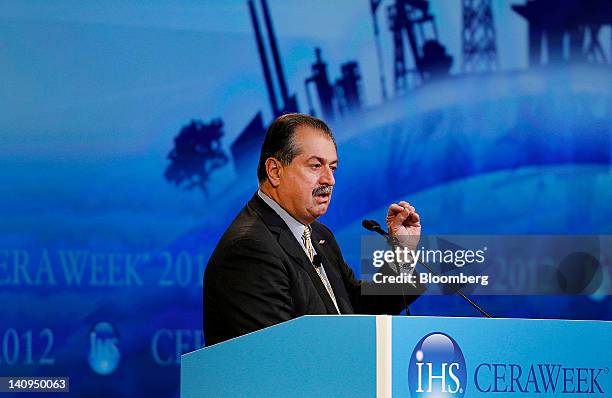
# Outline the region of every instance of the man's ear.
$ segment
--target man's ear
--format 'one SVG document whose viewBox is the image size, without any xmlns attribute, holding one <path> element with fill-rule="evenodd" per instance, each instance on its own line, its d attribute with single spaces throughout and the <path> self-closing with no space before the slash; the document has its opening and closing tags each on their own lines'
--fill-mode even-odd
<svg viewBox="0 0 612 398">
<path fill-rule="evenodd" d="M 266 160 L 265 165 L 266 171 L 268 178 L 268 180 L 272 186 L 272 187 L 276 188 L 280 185 L 280 181 L 282 174 L 282 164 L 275 158 L 270 157 Z"/>
</svg>

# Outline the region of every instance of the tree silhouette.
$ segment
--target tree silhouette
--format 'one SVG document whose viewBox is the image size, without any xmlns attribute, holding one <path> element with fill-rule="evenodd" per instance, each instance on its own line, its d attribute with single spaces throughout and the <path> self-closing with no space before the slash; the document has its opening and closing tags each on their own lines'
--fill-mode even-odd
<svg viewBox="0 0 612 398">
<path fill-rule="evenodd" d="M 215 119 L 207 124 L 199 120 L 193 120 L 181 129 L 179 133 L 174 139 L 174 147 L 167 156 L 171 162 L 164 174 L 167 181 L 183 188 L 190 190 L 197 187 L 207 194 L 206 185 L 212 172 L 228 163 L 228 158 L 221 146 L 221 138 L 223 134 L 223 122 L 219 119 Z"/>
</svg>

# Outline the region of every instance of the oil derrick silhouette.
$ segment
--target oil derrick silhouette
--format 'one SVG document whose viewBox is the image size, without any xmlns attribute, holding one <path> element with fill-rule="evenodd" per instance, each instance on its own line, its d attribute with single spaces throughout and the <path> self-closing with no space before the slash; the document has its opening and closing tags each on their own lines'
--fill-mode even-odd
<svg viewBox="0 0 612 398">
<path fill-rule="evenodd" d="M 341 64 L 341 77 L 336 80 L 336 96 L 338 99 L 338 106 L 340 114 L 347 114 L 358 110 L 361 108 L 363 99 L 363 91 L 361 85 L 361 77 L 358 64 L 355 60 Z"/>
<path fill-rule="evenodd" d="M 462 68 L 465 73 L 476 72 L 491 71 L 497 69 L 498 65 L 496 41 L 496 36 L 491 4 L 491 0 L 462 0 L 463 27 L 462 30 L 462 47 L 463 63 Z"/>
<path fill-rule="evenodd" d="M 170 182 L 188 189 L 199 188 L 206 193 L 206 184 L 212 171 L 228 163 L 228 158 L 221 148 L 220 140 L 223 133 L 222 129 L 223 123 L 221 119 L 215 119 L 206 125 L 200 121 L 193 121 L 182 129 L 175 139 L 175 146 L 168 156 L 172 162 L 165 171 L 165 178 Z M 284 113 L 299 112 L 295 95 L 289 95 L 270 14 L 266 0 L 260 0 L 277 80 L 281 103 L 279 104 L 266 49 L 253 0 L 248 0 L 248 6 L 254 30 L 257 47 L 261 63 L 272 112 L 274 118 Z M 250 170 L 254 155 L 258 153 L 265 131 L 262 112 L 258 111 L 230 147 L 235 168 L 238 173 L 244 170 Z"/>
<path fill-rule="evenodd" d="M 260 0 L 273 63 L 276 74 L 276 81 L 280 95 L 280 103 L 268 60 L 268 56 L 254 2 L 253 0 L 248 0 L 248 5 L 250 16 L 254 31 L 256 43 L 272 112 L 274 118 L 286 113 L 298 112 L 296 96 L 289 93 L 283 70 L 279 51 L 270 13 L 266 0 Z M 254 154 L 259 151 L 265 132 L 263 117 L 259 110 L 231 146 L 231 150 L 235 167 L 238 172 L 249 169 Z"/>
<path fill-rule="evenodd" d="M 513 10 L 526 19 L 529 24 L 529 66 L 536 66 L 568 62 L 586 62 L 599 64 L 612 63 L 612 60 L 607 59 L 599 38 L 599 32 L 604 25 L 612 25 L 612 1 L 608 0 L 529 0 L 523 5 L 513 5 Z M 612 40 L 610 44 L 612 52 Z"/>
<path fill-rule="evenodd" d="M 315 50 L 316 61 L 312 65 L 312 75 L 304 80 L 310 114 L 316 116 L 310 91 L 310 87 L 314 84 L 319 101 L 320 110 L 324 119 L 331 120 L 340 115 L 346 115 L 358 110 L 362 107 L 362 96 L 361 77 L 358 64 L 354 61 L 347 62 L 341 65 L 341 75 L 332 86 L 327 74 L 327 64 L 322 60 L 321 53 L 321 49 L 317 47 Z"/>
<path fill-rule="evenodd" d="M 427 81 L 438 79 L 447 76 L 451 67 L 453 58 L 447 54 L 444 46 L 439 42 L 436 24 L 433 16 L 429 11 L 429 2 L 425 0 L 395 0 L 394 4 L 387 6 L 387 13 L 390 29 L 392 33 L 394 52 L 394 89 L 396 94 L 401 94 Z M 377 12 L 383 0 L 370 0 L 370 6 L 373 19 L 375 35 L 382 85 L 385 79 L 382 64 L 382 55 L 380 49 L 380 40 L 377 19 Z M 414 65 L 410 70 L 407 66 L 404 39 L 407 38 Z M 387 96 L 383 88 L 383 97 Z"/>
<path fill-rule="evenodd" d="M 223 122 L 219 119 L 214 119 L 210 123 L 194 120 L 182 128 L 174 140 L 174 147 L 167 156 L 171 162 L 167 168 L 164 175 L 167 181 L 189 190 L 196 188 L 207 194 L 206 185 L 212 172 L 216 169 L 222 167 L 228 162 L 228 158 L 221 146 L 221 139 L 223 135 Z"/>
</svg>

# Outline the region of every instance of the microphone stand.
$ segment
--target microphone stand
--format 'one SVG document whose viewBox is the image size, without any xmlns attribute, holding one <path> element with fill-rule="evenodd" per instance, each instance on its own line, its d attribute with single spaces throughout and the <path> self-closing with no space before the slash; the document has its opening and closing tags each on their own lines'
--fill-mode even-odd
<svg viewBox="0 0 612 398">
<path fill-rule="evenodd" d="M 373 220 L 362 220 L 362 226 L 367 230 L 378 233 L 385 238 L 388 244 L 394 248 L 398 247 L 401 248 L 401 246 L 398 239 L 389 235 L 387 231 L 382 228 L 379 223 Z M 454 293 L 461 297 L 486 318 L 491 318 L 493 317 L 472 300 L 459 289 L 453 285 L 444 283 L 444 284 L 452 289 Z M 431 273 L 441 278 L 441 275 L 434 271 L 428 264 L 417 258 L 417 262 L 423 266 Z"/>
</svg>

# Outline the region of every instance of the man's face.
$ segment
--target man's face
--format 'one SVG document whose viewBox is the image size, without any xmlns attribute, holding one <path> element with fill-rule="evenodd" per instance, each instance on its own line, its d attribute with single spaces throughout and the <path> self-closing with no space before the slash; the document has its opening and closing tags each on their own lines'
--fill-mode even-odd
<svg viewBox="0 0 612 398">
<path fill-rule="evenodd" d="M 278 191 L 281 206 L 300 222 L 304 224 L 310 224 L 327 211 L 331 198 L 331 188 L 335 183 L 334 175 L 338 162 L 336 149 L 332 140 L 324 133 L 310 127 L 300 127 L 295 132 L 294 141 L 299 149 L 299 153 L 288 166 L 283 166 Z"/>
</svg>

